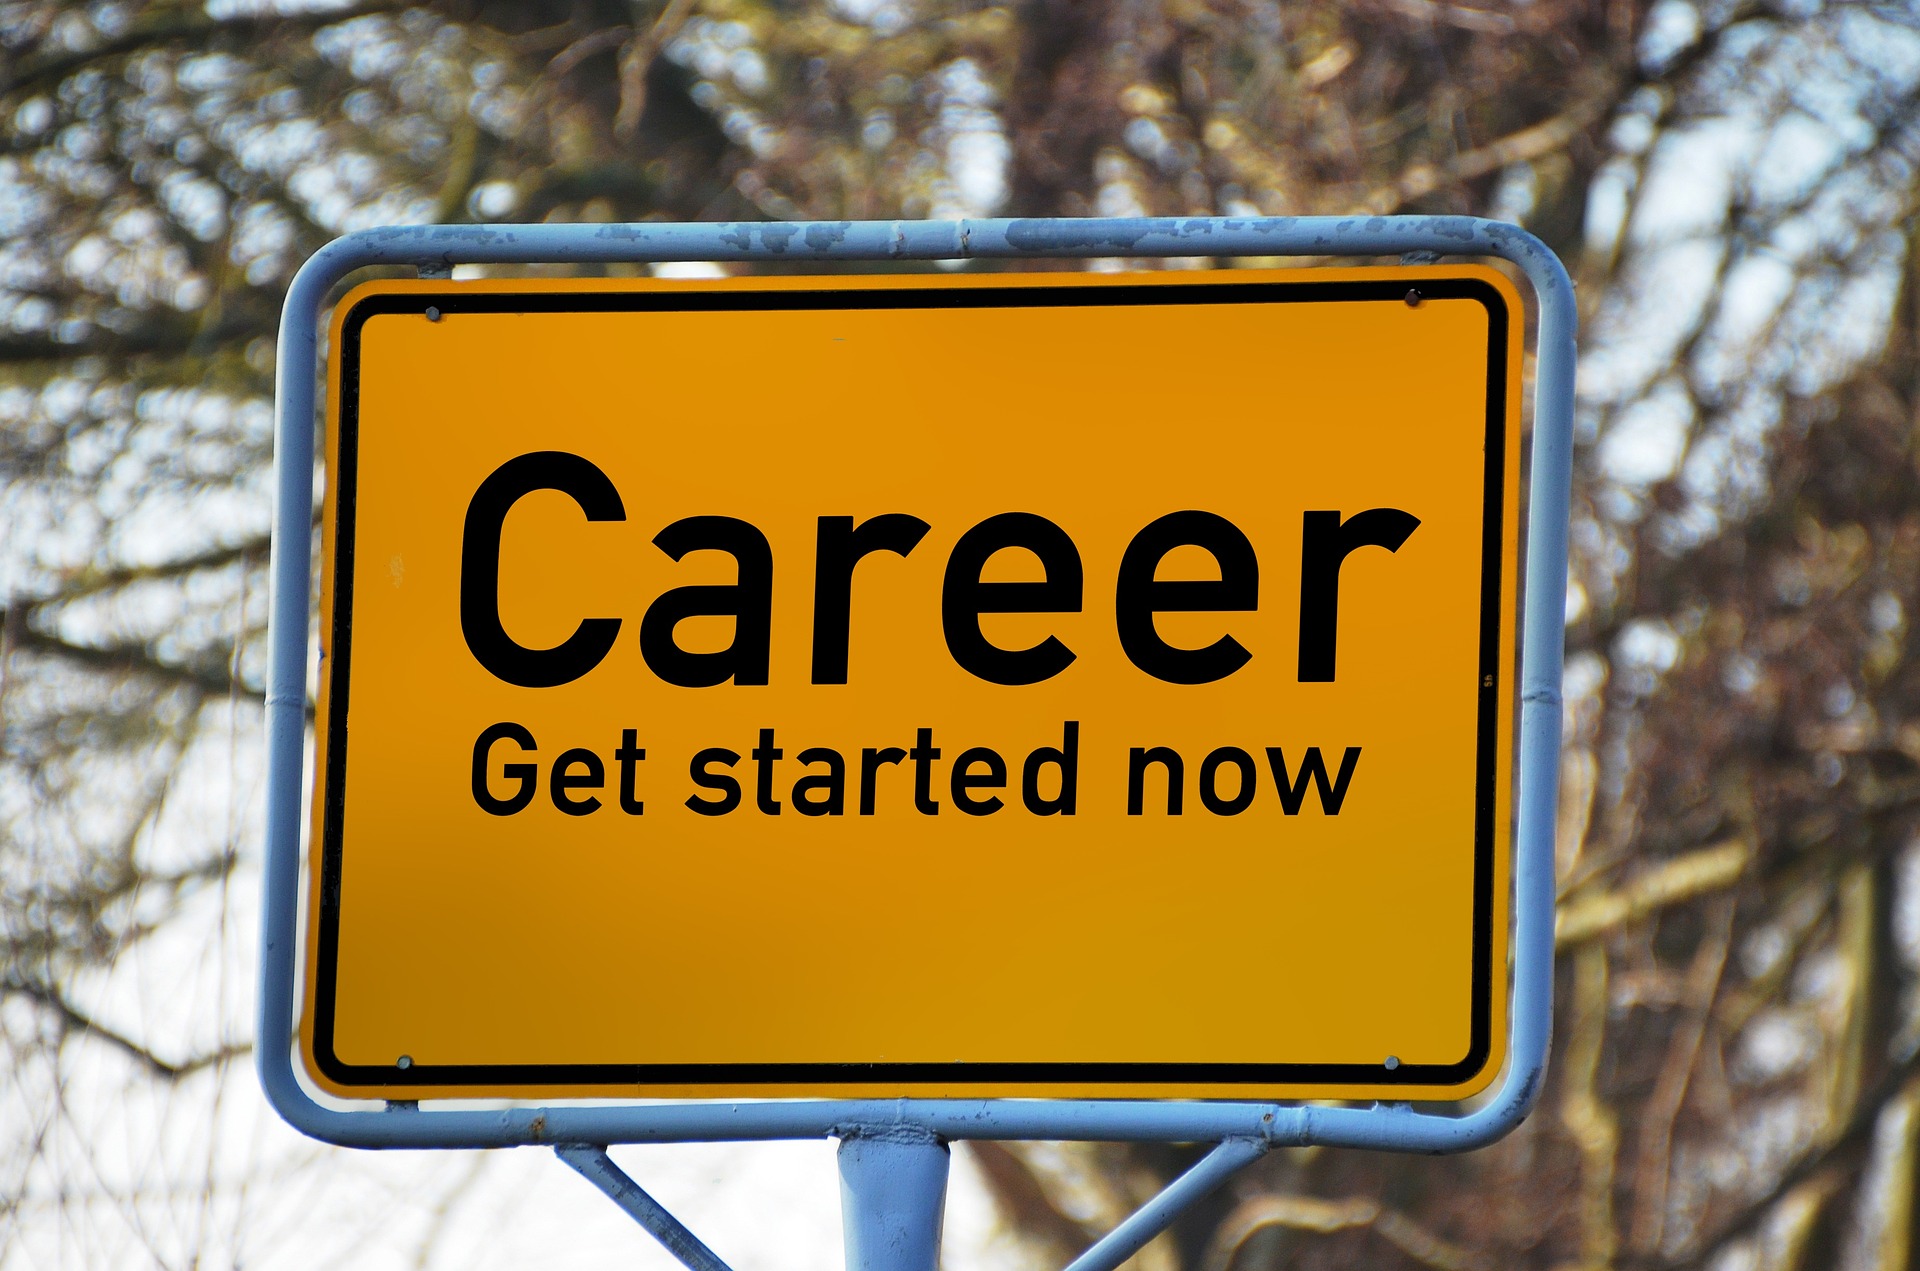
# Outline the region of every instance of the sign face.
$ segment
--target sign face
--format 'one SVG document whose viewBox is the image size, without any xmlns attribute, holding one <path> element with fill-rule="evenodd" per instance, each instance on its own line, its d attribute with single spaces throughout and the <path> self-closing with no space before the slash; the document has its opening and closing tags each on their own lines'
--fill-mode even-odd
<svg viewBox="0 0 1920 1271">
<path fill-rule="evenodd" d="M 364 1097 L 836 1094 L 1456 1099 L 1488 1086 L 1504 1060 L 1521 321 L 1517 291 L 1492 268 L 1444 267 L 1260 272 L 369 284 L 345 297 L 334 317 L 317 764 L 303 1042 L 311 1076 L 329 1092 Z"/>
</svg>

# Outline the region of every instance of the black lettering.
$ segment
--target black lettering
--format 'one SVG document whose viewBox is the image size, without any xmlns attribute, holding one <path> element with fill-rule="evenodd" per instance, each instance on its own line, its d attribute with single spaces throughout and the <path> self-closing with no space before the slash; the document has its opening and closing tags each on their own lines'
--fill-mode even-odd
<svg viewBox="0 0 1920 1271">
<path fill-rule="evenodd" d="M 1167 747 L 1140 748 L 1135 746 L 1129 750 L 1128 798 L 1127 815 L 1138 816 L 1143 814 L 1145 773 L 1148 765 L 1158 763 L 1164 768 L 1167 781 L 1166 813 L 1171 816 L 1181 815 L 1183 810 L 1184 763 L 1181 754 Z"/>
<path fill-rule="evenodd" d="M 535 738 L 524 726 L 510 722 L 499 722 L 485 729 L 476 740 L 472 753 L 471 784 L 473 798 L 480 808 L 494 816 L 508 816 L 523 810 L 533 800 L 538 784 L 538 766 L 530 763 L 510 763 L 503 766 L 502 773 L 507 779 L 520 781 L 519 789 L 505 799 L 494 797 L 489 789 L 487 769 L 491 747 L 498 741 L 509 739 L 526 751 L 536 750 Z"/>
<path fill-rule="evenodd" d="M 555 450 L 522 454 L 500 465 L 482 482 L 471 498 L 464 522 L 460 579 L 460 617 L 463 636 L 472 655 L 492 676 L 519 687 L 543 688 L 565 684 L 591 671 L 614 645 L 622 621 L 617 618 L 585 618 L 565 641 L 549 649 L 529 649 L 515 642 L 504 630 L 498 611 L 501 532 L 509 509 L 522 497 L 537 490 L 557 490 L 573 498 L 590 522 L 623 521 L 626 513 L 617 490 L 601 469 L 579 455 Z"/>
<path fill-rule="evenodd" d="M 623 729 L 620 747 L 615 752 L 614 757 L 619 766 L 619 801 L 622 811 L 630 815 L 641 815 L 644 811 L 644 803 L 638 799 L 636 787 L 637 763 L 646 759 L 646 749 L 637 747 L 637 729 Z"/>
<path fill-rule="evenodd" d="M 1165 643 L 1155 628 L 1156 612 L 1237 612 L 1257 609 L 1258 562 L 1251 543 L 1235 524 L 1213 513 L 1189 510 L 1167 514 L 1146 525 L 1128 544 L 1119 569 L 1116 590 L 1116 625 L 1123 650 L 1136 667 L 1162 680 L 1179 684 L 1200 684 L 1219 680 L 1239 669 L 1252 655 L 1229 634 L 1200 649 L 1185 649 Z M 1216 558 L 1221 577 L 1211 581 L 1159 580 L 1154 576 L 1161 560 L 1175 547 L 1198 546 Z"/>
<path fill-rule="evenodd" d="M 1342 564 L 1348 555 L 1361 547 L 1378 546 L 1395 553 L 1421 522 L 1404 510 L 1374 507 L 1342 521 L 1338 511 L 1308 511 L 1303 514 L 1298 666 L 1297 679 L 1302 682 L 1332 682 L 1336 677 L 1339 583 Z"/>
<path fill-rule="evenodd" d="M 1075 815 L 1077 801 L 1078 721 L 1069 721 L 1064 724 L 1064 738 L 1061 748 L 1042 747 L 1031 752 L 1023 765 L 1022 784 L 1022 798 L 1027 809 L 1035 815 Z M 1048 799 L 1040 796 L 1039 779 L 1042 766 L 1052 765 L 1060 769 L 1059 789 L 1055 797 Z"/>
<path fill-rule="evenodd" d="M 748 522 L 725 516 L 694 516 L 671 523 L 652 539 L 676 563 L 693 551 L 715 550 L 729 552 L 737 561 L 738 577 L 734 584 L 682 586 L 659 595 L 643 616 L 640 634 L 641 653 L 654 674 L 667 683 L 683 687 L 711 687 L 730 680 L 739 685 L 764 685 L 768 682 L 773 564 L 771 549 L 763 533 Z M 697 616 L 731 616 L 736 620 L 733 641 L 726 649 L 707 653 L 686 652 L 674 640 L 675 627 L 683 620 Z"/>
<path fill-rule="evenodd" d="M 812 682 L 816 684 L 847 684 L 851 609 L 851 584 L 855 564 L 864 556 L 885 550 L 906 558 L 930 529 L 928 522 L 904 513 L 888 513 L 870 519 L 855 527 L 851 516 L 818 517 L 812 655 Z"/>
<path fill-rule="evenodd" d="M 558 810 L 570 816 L 584 816 L 598 810 L 602 805 L 601 800 L 592 796 L 582 799 L 574 799 L 569 792 L 576 789 L 600 789 L 604 787 L 604 765 L 596 753 L 586 748 L 573 748 L 563 752 L 555 759 L 551 771 L 549 787 L 552 801 Z M 568 770 L 577 765 L 584 767 L 584 773 L 576 775 Z"/>
<path fill-rule="evenodd" d="M 996 812 L 1004 806 L 1004 801 L 996 796 L 976 800 L 969 792 L 974 789 L 1005 789 L 1008 771 L 1004 758 L 993 750 L 985 747 L 974 747 L 962 752 L 954 762 L 951 775 L 951 792 L 954 805 L 967 815 L 982 816 Z M 986 772 L 977 775 L 969 771 L 976 764 L 985 764 Z"/>
<path fill-rule="evenodd" d="M 883 765 L 897 765 L 907 758 L 907 751 L 897 747 L 867 748 L 862 750 L 861 771 L 860 815 L 870 816 L 875 814 L 878 769 Z"/>
<path fill-rule="evenodd" d="M 1056 523 L 1031 513 L 1009 512 L 987 518 L 962 535 L 950 555 L 943 582 L 942 623 L 949 652 L 960 666 L 979 678 L 1002 685 L 1031 685 L 1057 675 L 1076 659 L 1074 653 L 1053 635 L 1028 650 L 1005 650 L 988 642 L 980 628 L 978 618 L 983 613 L 1080 613 L 1083 599 L 1083 566 L 1073 541 Z M 985 582 L 979 577 L 988 560 L 998 551 L 1016 546 L 1039 557 L 1045 578 L 1038 582 Z"/>
<path fill-rule="evenodd" d="M 936 815 L 940 809 L 938 803 L 931 798 L 931 763 L 941 757 L 941 750 L 931 744 L 931 728 L 919 728 L 916 734 L 916 744 L 908 753 L 915 765 L 914 784 L 914 803 L 917 811 L 925 815 Z"/>
<path fill-rule="evenodd" d="M 772 770 L 774 762 L 782 758 L 784 751 L 774 746 L 774 729 L 764 728 L 759 731 L 759 743 L 750 755 L 756 764 L 756 786 L 755 791 L 756 805 L 761 814 L 778 815 L 781 811 L 781 804 L 772 797 Z"/>
<path fill-rule="evenodd" d="M 693 756 L 690 765 L 691 780 L 699 787 L 721 792 L 718 798 L 706 800 L 693 795 L 686 800 L 686 806 L 695 813 L 708 816 L 718 816 L 732 812 L 741 804 L 742 794 L 739 782 L 731 776 L 710 772 L 710 766 L 716 762 L 730 768 L 740 760 L 740 754 L 724 748 L 713 747 L 701 750 Z"/>
<path fill-rule="evenodd" d="M 1328 816 L 1339 815 L 1361 752 L 1361 747 L 1349 747 L 1345 749 L 1338 773 L 1331 782 L 1319 747 L 1307 747 L 1298 773 L 1290 779 L 1282 748 L 1268 747 L 1266 752 L 1285 816 L 1299 815 L 1310 778 L 1317 789 L 1324 812 Z"/>
<path fill-rule="evenodd" d="M 841 816 L 844 810 L 845 766 L 843 758 L 838 751 L 828 748 L 814 747 L 798 752 L 797 761 L 807 765 L 825 763 L 829 770 L 823 774 L 806 774 L 794 783 L 791 798 L 796 813 L 808 816 Z M 824 791 L 824 798 L 816 800 L 811 796 L 815 790 Z"/>
<path fill-rule="evenodd" d="M 1257 769 L 1251 756 L 1241 748 L 1228 746 L 1215 749 L 1206 756 L 1200 767 L 1197 782 L 1198 794 L 1203 805 L 1209 812 L 1224 816 L 1238 815 L 1250 805 L 1256 793 Z M 1218 793 L 1217 782 L 1219 768 L 1230 764 L 1239 770 L 1239 785 L 1233 799 L 1222 799 Z"/>
</svg>

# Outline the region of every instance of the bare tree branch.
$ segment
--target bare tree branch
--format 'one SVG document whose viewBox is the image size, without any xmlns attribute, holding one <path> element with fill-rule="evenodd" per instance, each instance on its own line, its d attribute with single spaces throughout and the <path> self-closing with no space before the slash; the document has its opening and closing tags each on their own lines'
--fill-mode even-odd
<svg viewBox="0 0 1920 1271">
<path fill-rule="evenodd" d="M 105 1042 L 135 1060 L 155 1076 L 169 1080 L 177 1080 L 251 1052 L 251 1044 L 235 1044 L 181 1061 L 165 1060 L 141 1043 L 82 1012 L 57 991 L 49 987 L 10 977 L 0 981 L 0 992 L 27 998 L 56 1015 L 65 1031 Z"/>
</svg>

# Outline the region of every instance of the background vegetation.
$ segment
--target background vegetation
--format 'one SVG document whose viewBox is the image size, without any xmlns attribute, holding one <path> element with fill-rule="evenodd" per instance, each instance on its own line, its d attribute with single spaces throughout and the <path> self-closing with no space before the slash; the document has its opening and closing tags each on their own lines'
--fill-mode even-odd
<svg viewBox="0 0 1920 1271">
<path fill-rule="evenodd" d="M 1550 1085 L 1533 1119 L 1495 1149 L 1444 1162 L 1313 1150 L 1274 1153 L 1139 1258 L 1149 1268 L 1884 1268 L 1920 1266 L 1914 1215 L 1920 1134 L 1920 664 L 1911 627 L 1920 598 L 1920 290 L 1913 286 L 1920 12 L 1902 4 L 1683 0 L 561 0 L 265 5 L 0 2 L 0 1159 L 0 1264 L 189 1266 L 285 1260 L 296 1216 L 256 1195 L 313 1196 L 335 1157 L 316 1148 L 267 1159 L 244 1100 L 266 562 L 271 344 L 290 271 L 338 232 L 388 222 L 1453 211 L 1519 220 L 1555 246 L 1577 277 L 1585 320 L 1564 783 L 1558 1031 Z M 979 1145 L 973 1158 L 1024 1252 L 1060 1262 L 1192 1159 L 1178 1146 Z M 349 1264 L 400 1239 L 378 1190 L 358 1193 L 317 1261 Z M 442 1162 L 439 1210 L 411 1211 L 404 1242 L 425 1264 L 468 1177 Z M 1152 941 L 1145 915 L 1113 938 Z"/>
</svg>

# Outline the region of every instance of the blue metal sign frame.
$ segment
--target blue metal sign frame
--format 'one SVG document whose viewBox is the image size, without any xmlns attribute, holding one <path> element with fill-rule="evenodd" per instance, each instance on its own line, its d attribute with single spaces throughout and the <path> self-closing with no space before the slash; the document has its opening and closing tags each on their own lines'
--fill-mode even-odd
<svg viewBox="0 0 1920 1271">
<path fill-rule="evenodd" d="M 1497 1140 L 1525 1118 L 1540 1090 L 1549 1044 L 1554 918 L 1554 856 L 1571 462 L 1576 305 L 1565 267 L 1540 240 L 1512 225 L 1466 217 L 1061 219 L 801 223 L 424 226 L 361 231 L 329 243 L 299 270 L 285 302 L 277 359 L 275 514 L 267 696 L 267 823 L 257 1065 L 269 1103 L 292 1125 L 318 1140 L 365 1148 L 553 1147 L 693 1267 L 723 1265 L 617 1169 L 603 1151 L 611 1143 L 840 1137 L 852 1266 L 916 1266 L 875 1224 L 887 1213 L 937 1246 L 937 1200 L 944 1188 L 947 1139 L 1035 1139 L 1214 1142 L 1219 1148 L 1074 1264 L 1075 1271 L 1117 1266 L 1194 1200 L 1271 1147 L 1311 1144 L 1426 1153 L 1465 1151 Z M 455 264 L 716 261 L 802 264 L 918 260 L 1194 257 L 1497 257 L 1515 264 L 1531 281 L 1539 308 L 1524 590 L 1508 1061 L 1499 1084 L 1463 1115 L 1430 1114 L 1405 1104 L 1334 1107 L 1257 1102 L 991 1099 L 773 1100 L 435 1110 L 392 1104 L 386 1111 L 326 1106 L 295 1075 L 301 838 L 304 821 L 316 412 L 322 316 L 334 288 L 358 268 L 412 265 L 424 276 L 447 277 Z"/>
</svg>

